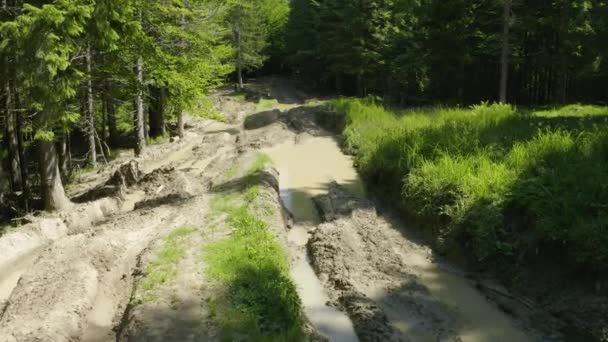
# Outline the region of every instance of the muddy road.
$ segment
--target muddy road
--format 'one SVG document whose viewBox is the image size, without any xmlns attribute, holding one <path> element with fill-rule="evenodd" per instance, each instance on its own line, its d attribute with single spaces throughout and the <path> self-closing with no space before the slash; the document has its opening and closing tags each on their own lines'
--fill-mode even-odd
<svg viewBox="0 0 608 342">
<path fill-rule="evenodd" d="M 265 183 L 269 205 L 285 209 L 285 220 L 276 218 L 273 229 L 288 252 L 291 263 L 291 274 L 303 304 L 311 340 L 350 341 L 509 341 L 563 340 L 562 336 L 536 329 L 525 314 L 510 315 L 501 310 L 504 305 L 488 299 L 477 283 L 460 270 L 436 258 L 429 248 L 409 237 L 406 224 L 380 211 L 367 197 L 364 185 L 353 167 L 351 159 L 340 151 L 339 138 L 324 128 L 332 125 L 331 120 L 319 120 L 319 107 L 303 104 L 305 96 L 284 80 L 268 79 L 250 87 L 255 94 L 276 96 L 278 103 L 273 110 L 257 111 L 255 103 L 234 98 L 226 91 L 215 94 L 218 109 L 227 116 L 229 124 L 190 117 L 188 134 L 183 140 L 150 147 L 142 157 L 136 159 L 127 151 L 95 173 L 85 175 L 69 189 L 73 199 L 79 199 L 71 211 L 34 218 L 31 223 L 0 238 L 0 341 L 221 341 L 221 332 L 213 320 L 211 304 L 219 289 L 205 276 L 204 245 L 225 237 L 209 210 L 216 186 L 226 181 L 226 176 L 247 163 L 257 153 L 263 152 L 269 155 L 277 172 L 272 186 Z M 167 238 L 184 229 L 196 233 L 180 241 L 181 258 L 175 262 L 172 281 L 154 287 L 143 280 L 166 245 Z"/>
</svg>

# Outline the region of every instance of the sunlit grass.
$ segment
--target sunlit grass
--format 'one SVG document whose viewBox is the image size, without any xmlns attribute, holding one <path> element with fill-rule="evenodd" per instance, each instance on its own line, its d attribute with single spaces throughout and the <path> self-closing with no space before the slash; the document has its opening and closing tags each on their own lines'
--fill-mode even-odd
<svg viewBox="0 0 608 342">
<path fill-rule="evenodd" d="M 158 297 L 155 292 L 164 284 L 175 278 L 177 274 L 177 265 L 184 256 L 184 251 L 183 242 L 186 237 L 195 232 L 195 228 L 183 227 L 174 231 L 165 238 L 162 248 L 154 260 L 149 263 L 145 269 L 145 277 L 141 284 L 141 288 L 144 292 L 143 301 L 148 302 L 156 300 Z"/>
<path fill-rule="evenodd" d="M 243 181 L 245 186 L 240 191 L 220 196 L 213 202 L 212 209 L 217 215 L 226 215 L 226 220 L 233 233 L 230 237 L 206 247 L 205 258 L 208 265 L 207 272 L 211 278 L 223 284 L 228 290 L 223 295 L 210 302 L 212 316 L 221 325 L 223 338 L 229 341 L 244 335 L 254 341 L 296 341 L 303 340 L 302 326 L 303 322 L 301 304 L 294 285 L 289 276 L 289 268 L 287 254 L 262 216 L 258 215 L 256 210 L 260 188 L 255 182 L 254 176 L 271 161 L 267 155 L 259 154 L 250 167 Z"/>
<path fill-rule="evenodd" d="M 257 111 L 263 111 L 270 110 L 274 108 L 279 106 L 278 100 L 274 99 L 268 99 L 260 98 L 260 99 L 257 106 Z"/>
<path fill-rule="evenodd" d="M 484 104 L 467 108 L 448 108 L 440 107 L 392 112 L 372 100 L 340 99 L 329 104 L 333 109 L 347 114 L 348 124 L 344 132 L 347 146 L 357 152 L 356 161 L 360 170 L 366 177 L 403 202 L 415 216 L 431 228 L 440 230 L 439 234 L 465 242 L 480 260 L 518 255 L 532 242 L 563 245 L 564 252 L 580 264 L 591 264 L 601 269 L 608 257 L 608 169 L 608 107 L 574 105 L 538 110 L 518 110 L 508 105 Z"/>
</svg>

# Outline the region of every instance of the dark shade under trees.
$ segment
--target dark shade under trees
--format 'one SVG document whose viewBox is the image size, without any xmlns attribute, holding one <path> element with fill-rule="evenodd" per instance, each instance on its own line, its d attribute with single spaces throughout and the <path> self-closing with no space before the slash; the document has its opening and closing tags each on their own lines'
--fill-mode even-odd
<svg viewBox="0 0 608 342">
<path fill-rule="evenodd" d="M 322 0 L 293 0 L 287 32 L 287 61 L 296 75 L 308 81 L 343 94 L 385 96 L 403 104 L 446 103 L 476 103 L 480 101 L 500 101 L 521 104 L 541 104 L 575 102 L 605 102 L 608 97 L 607 35 L 608 3 L 604 0 L 570 0 L 542 1 L 520 0 L 374 0 L 370 1 Z"/>
</svg>

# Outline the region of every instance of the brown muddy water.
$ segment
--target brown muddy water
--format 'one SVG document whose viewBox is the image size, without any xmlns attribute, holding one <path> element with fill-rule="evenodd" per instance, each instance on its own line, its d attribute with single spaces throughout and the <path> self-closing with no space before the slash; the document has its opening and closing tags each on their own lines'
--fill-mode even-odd
<svg viewBox="0 0 608 342">
<path fill-rule="evenodd" d="M 352 323 L 346 314 L 327 304 L 328 298 L 321 283 L 310 264 L 305 247 L 308 241 L 308 229 L 321 222 L 311 199 L 312 197 L 326 192 L 328 184 L 333 180 L 341 184 L 346 185 L 353 191 L 363 194 L 363 188 L 362 183 L 352 166 L 352 160 L 342 154 L 336 141 L 331 137 L 314 137 L 301 144 L 291 141 L 265 151 L 270 156 L 279 172 L 279 183 L 281 200 L 288 211 L 293 215 L 295 224 L 288 234 L 289 245 L 295 246 L 291 252 L 297 254 L 291 269 L 291 275 L 297 286 L 299 295 L 302 301 L 306 315 L 316 329 L 331 341 L 342 342 L 354 342 L 359 341 Z"/>
<path fill-rule="evenodd" d="M 358 196 L 365 196 L 364 185 L 353 166 L 351 158 L 343 154 L 335 137 L 326 137 L 310 137 L 297 143 L 292 141 L 264 150 L 272 159 L 280 174 L 280 190 L 283 203 L 293 216 L 296 224 L 289 234 L 290 243 L 304 247 L 308 240 L 308 230 L 321 222 L 311 197 L 328 192 L 328 183 L 334 181 L 343 186 Z M 417 249 L 396 251 L 404 260 L 409 270 L 419 278 L 421 283 L 428 289 L 434 299 L 439 302 L 453 321 L 460 339 L 467 342 L 506 341 L 527 341 L 532 340 L 514 321 L 481 293 L 457 270 L 447 266 L 436 264 Z M 324 289 L 309 263 L 305 248 L 300 248 L 298 253 L 302 253 L 292 269 L 292 277 L 297 284 L 307 315 L 314 325 L 332 341 L 357 341 L 350 319 L 345 314 L 326 305 L 327 297 Z M 434 332 L 415 329 L 422 317 L 384 307 L 391 325 L 408 337 L 418 341 L 433 340 Z M 379 292 L 366 294 L 382 306 L 381 299 L 384 294 Z"/>
</svg>

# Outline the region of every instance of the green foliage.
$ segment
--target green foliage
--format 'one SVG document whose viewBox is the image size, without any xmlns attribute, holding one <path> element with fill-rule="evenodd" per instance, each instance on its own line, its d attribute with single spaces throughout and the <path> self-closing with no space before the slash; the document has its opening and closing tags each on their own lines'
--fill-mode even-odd
<svg viewBox="0 0 608 342">
<path fill-rule="evenodd" d="M 196 231 L 195 228 L 183 227 L 175 230 L 166 237 L 162 248 L 155 259 L 146 266 L 145 273 L 146 274 L 141 284 L 141 288 L 144 292 L 143 300 L 147 302 L 156 300 L 157 297 L 155 293 L 161 286 L 174 278 L 177 274 L 177 265 L 184 255 L 183 240 Z"/>
<path fill-rule="evenodd" d="M 242 334 L 246 334 L 254 341 L 295 341 L 303 339 L 302 327 L 303 321 L 301 304 L 295 286 L 289 276 L 289 267 L 287 254 L 266 222 L 258 216 L 254 210 L 260 188 L 250 179 L 246 179 L 245 188 L 238 192 L 224 196 L 214 202 L 212 209 L 227 216 L 227 221 L 233 232 L 230 237 L 208 246 L 206 250 L 206 260 L 209 266 L 208 271 L 209 275 L 227 286 L 228 290 L 225 298 L 220 298 L 214 303 L 216 319 L 222 324 L 224 338 L 230 340 Z M 263 169 L 270 159 L 264 155 L 259 155 L 247 173 L 248 177 L 253 177 L 255 173 Z"/>
<path fill-rule="evenodd" d="M 288 18 L 289 10 L 288 0 L 231 0 L 229 14 L 227 19 L 233 34 L 232 44 L 235 51 L 234 57 L 238 64 L 238 56 L 240 52 L 242 66 L 244 70 L 251 71 L 258 69 L 263 66 L 264 62 L 269 58 L 270 54 L 279 54 L 283 47 L 284 43 L 284 39 L 282 35 Z"/>
<path fill-rule="evenodd" d="M 332 108 L 348 115 L 348 125 L 344 133 L 347 145 L 357 151 L 356 160 L 363 174 L 389 191 L 400 184 L 402 193 L 395 193 L 419 219 L 434 228 L 439 227 L 441 236 L 465 240 L 480 260 L 495 260 L 516 255 L 533 247 L 551 245 L 561 246 L 578 265 L 589 265 L 601 270 L 608 258 L 607 242 L 608 212 L 605 206 L 608 196 L 604 184 L 608 184 L 608 107 L 574 105 L 541 110 L 516 110 L 508 105 L 480 105 L 465 109 L 436 108 L 397 112 L 388 111 L 368 100 L 341 99 L 331 103 Z"/>
</svg>

